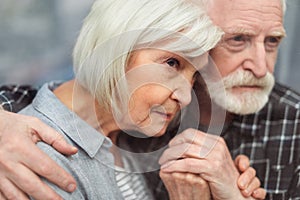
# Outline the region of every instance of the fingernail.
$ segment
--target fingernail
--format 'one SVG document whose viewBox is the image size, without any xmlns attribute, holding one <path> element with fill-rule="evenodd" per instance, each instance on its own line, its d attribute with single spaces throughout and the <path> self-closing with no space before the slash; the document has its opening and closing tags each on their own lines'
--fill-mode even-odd
<svg viewBox="0 0 300 200">
<path fill-rule="evenodd" d="M 76 189 L 76 185 L 74 184 L 70 184 L 70 186 L 69 184 L 67 188 L 68 192 L 72 192 Z"/>
<path fill-rule="evenodd" d="M 248 168 L 246 164 L 242 164 L 241 168 L 242 166 L 242 170 L 246 170 Z"/>
<path fill-rule="evenodd" d="M 246 185 L 244 181 L 241 181 L 240 186 L 243 188 L 245 188 Z"/>
</svg>

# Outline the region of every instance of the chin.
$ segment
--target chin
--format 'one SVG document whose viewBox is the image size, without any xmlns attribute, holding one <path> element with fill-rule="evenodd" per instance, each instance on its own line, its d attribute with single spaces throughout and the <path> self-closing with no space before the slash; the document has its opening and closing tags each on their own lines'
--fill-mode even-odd
<svg viewBox="0 0 300 200">
<path fill-rule="evenodd" d="M 157 133 L 158 134 L 153 135 L 153 137 L 158 137 L 163 136 L 166 132 L 166 130 L 162 131 Z"/>
<path fill-rule="evenodd" d="M 238 94 L 234 94 L 230 92 L 227 92 L 226 97 L 226 101 L 221 101 L 215 102 L 226 110 L 232 113 L 242 115 L 252 114 L 257 112 L 261 110 L 266 104 L 268 101 L 269 97 L 269 93 L 261 92 L 247 92 Z"/>
<path fill-rule="evenodd" d="M 152 127 L 144 128 L 140 131 L 148 137 L 159 137 L 165 134 L 166 132 L 167 127 L 165 126 L 161 127 L 162 126 L 158 127 Z"/>
</svg>

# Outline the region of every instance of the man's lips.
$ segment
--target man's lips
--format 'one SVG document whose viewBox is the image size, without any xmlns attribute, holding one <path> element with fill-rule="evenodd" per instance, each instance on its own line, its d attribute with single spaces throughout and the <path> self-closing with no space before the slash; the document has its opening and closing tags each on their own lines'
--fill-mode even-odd
<svg viewBox="0 0 300 200">
<path fill-rule="evenodd" d="M 261 89 L 264 87 L 260 85 L 236 85 L 238 86 L 234 86 L 230 88 L 234 90 L 235 89 L 251 89 L 249 90 L 254 89 Z"/>
</svg>

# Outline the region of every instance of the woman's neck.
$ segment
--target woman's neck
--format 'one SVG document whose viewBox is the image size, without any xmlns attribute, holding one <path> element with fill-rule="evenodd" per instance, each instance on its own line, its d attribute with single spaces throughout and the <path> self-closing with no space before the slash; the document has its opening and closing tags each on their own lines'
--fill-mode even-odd
<svg viewBox="0 0 300 200">
<path fill-rule="evenodd" d="M 114 144 L 116 141 L 116 135 L 120 130 L 115 121 L 112 114 L 106 110 L 103 106 L 100 106 L 92 95 L 84 88 L 80 85 L 74 80 L 64 83 L 54 90 L 54 93 L 60 101 L 72 111 L 77 114 L 77 115 L 91 126 L 104 135 L 111 138 Z"/>
<path fill-rule="evenodd" d="M 54 93 L 60 101 L 81 118 L 100 133 L 110 138 L 113 144 L 117 143 L 117 138 L 120 130 L 115 121 L 112 114 L 106 110 L 103 106 L 99 105 L 95 99 L 88 91 L 73 80 L 63 84 L 53 91 Z M 120 154 L 116 145 L 113 145 L 110 151 L 114 155 L 115 165 L 120 167 L 124 167 L 122 161 Z"/>
</svg>

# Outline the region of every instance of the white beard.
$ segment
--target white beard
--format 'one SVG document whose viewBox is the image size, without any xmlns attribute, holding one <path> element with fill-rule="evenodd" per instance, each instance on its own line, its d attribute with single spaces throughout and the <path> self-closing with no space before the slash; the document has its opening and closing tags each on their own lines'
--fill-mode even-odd
<svg viewBox="0 0 300 200">
<path fill-rule="evenodd" d="M 232 73 L 227 76 L 222 78 L 222 84 L 215 81 L 204 75 L 204 79 L 207 85 L 208 90 L 211 98 L 214 102 L 223 108 L 232 113 L 244 115 L 254 113 L 262 109 L 269 99 L 269 95 L 275 83 L 274 76 L 268 72 L 265 77 L 257 79 L 250 71 L 239 70 Z M 231 88 L 239 86 L 256 86 L 261 87 L 258 89 L 254 89 L 250 91 L 237 92 L 233 92 Z M 222 85 L 223 89 L 219 87 Z"/>
</svg>

